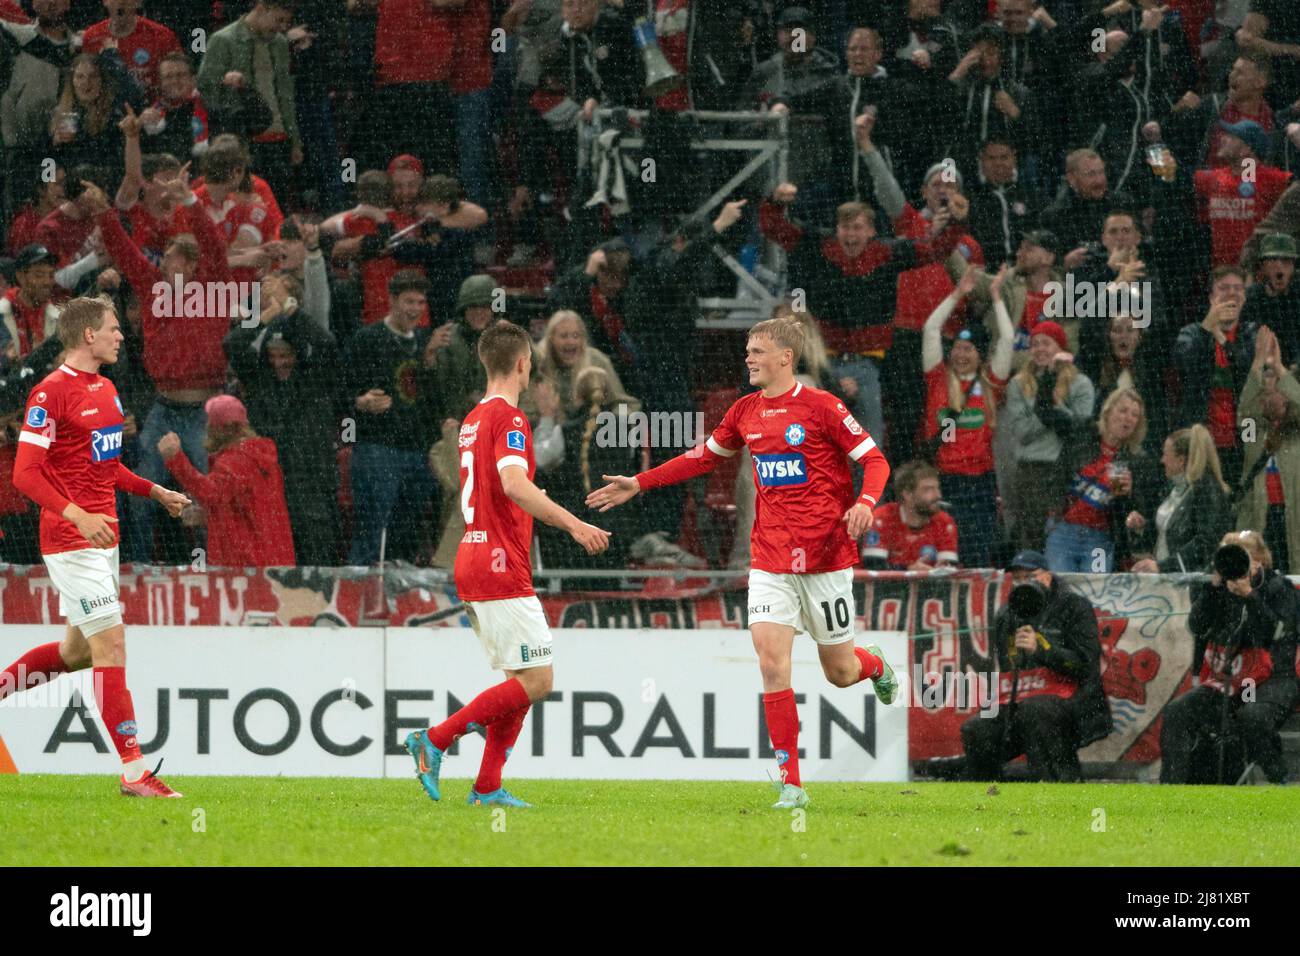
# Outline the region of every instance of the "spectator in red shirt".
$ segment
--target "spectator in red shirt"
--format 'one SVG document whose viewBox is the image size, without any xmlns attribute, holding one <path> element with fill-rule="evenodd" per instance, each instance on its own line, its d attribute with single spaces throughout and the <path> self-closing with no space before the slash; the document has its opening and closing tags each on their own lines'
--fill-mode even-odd
<svg viewBox="0 0 1300 956">
<path fill-rule="evenodd" d="M 20 250 L 15 262 L 16 285 L 9 289 L 0 300 L 0 326 L 3 330 L 3 358 L 5 364 L 24 358 L 46 339 L 57 333 L 59 311 L 51 299 L 56 288 L 55 271 L 57 256 L 42 246 L 33 243 Z"/>
<path fill-rule="evenodd" d="M 276 444 L 270 439 L 261 437 L 249 426 L 247 411 L 237 397 L 221 394 L 208 400 L 203 408 L 207 418 L 206 446 L 211 467 L 206 475 L 197 470 L 182 450 L 180 436 L 170 431 L 158 440 L 157 448 L 169 471 L 207 513 L 209 564 L 222 568 L 294 566 L 296 561 Z"/>
<path fill-rule="evenodd" d="M 925 375 L 926 393 L 923 432 L 946 485 L 953 515 L 962 530 L 961 564 L 968 567 L 990 567 L 992 545 L 997 536 L 997 484 L 994 468 L 993 440 L 997 422 L 997 410 L 1011 373 L 1014 333 L 1001 290 L 1010 268 L 1004 264 L 990 286 L 998 331 L 990 361 L 983 361 L 990 348 L 983 323 L 972 323 L 953 339 L 945 362 L 940 330 L 963 299 L 975 288 L 979 270 L 971 265 L 955 290 L 938 305 L 926 322 L 922 335 L 921 362 Z"/>
<path fill-rule="evenodd" d="M 396 152 L 413 154 L 431 171 L 451 173 L 453 151 L 457 138 L 452 92 L 453 64 L 458 72 L 461 66 L 456 62 L 458 10 L 448 9 L 449 2 L 432 3 L 427 0 L 387 0 L 379 5 L 374 47 L 375 75 L 374 97 L 368 109 L 369 133 L 359 141 L 370 145 L 364 166 L 379 167 Z M 472 26 L 467 29 L 466 40 L 474 34 Z"/>
<path fill-rule="evenodd" d="M 66 200 L 64 186 L 67 177 L 65 167 L 55 166 L 54 180 L 47 180 L 43 173 L 38 180 L 36 196 L 17 212 L 10 227 L 6 244 L 6 249 L 9 255 L 15 255 L 22 248 L 36 241 L 36 235 L 40 222 Z"/>
<path fill-rule="evenodd" d="M 151 99 L 159 93 L 159 64 L 166 54 L 181 49 L 175 34 L 168 27 L 139 15 L 141 0 L 102 0 L 109 18 L 86 28 L 81 46 L 85 53 L 96 54 L 109 42 L 113 41 L 129 73 Z"/>
<path fill-rule="evenodd" d="M 951 515 L 940 508 L 941 491 L 938 470 L 924 461 L 911 461 L 899 468 L 894 477 L 894 485 L 900 500 L 882 505 L 876 509 L 872 526 L 863 539 L 862 557 L 867 568 L 920 571 L 954 567 L 958 561 L 958 526 Z"/>
<path fill-rule="evenodd" d="M 1222 136 L 1218 156 L 1228 164 L 1221 168 L 1196 171 L 1194 181 L 1200 220 L 1210 226 L 1213 266 L 1237 263 L 1244 245 L 1256 226 L 1268 213 L 1291 181 L 1291 174 L 1266 164 L 1271 151 L 1268 134 L 1256 122 L 1244 120 L 1234 124 L 1221 124 Z"/>
<path fill-rule="evenodd" d="M 144 149 L 150 153 L 162 152 L 181 157 L 201 157 L 209 148 L 212 131 L 208 107 L 198 90 L 196 74 L 190 57 L 181 50 L 164 55 L 159 66 L 159 88 L 152 104 L 140 117 L 143 128 Z"/>
<path fill-rule="evenodd" d="M 492 41 L 493 14 L 491 0 L 466 0 L 453 20 L 455 51 L 455 68 L 452 78 L 459 159 L 459 177 L 469 198 L 478 205 L 486 207 L 490 200 L 490 174 L 492 159 L 493 139 L 490 133 L 490 88 L 493 68 Z"/>
<path fill-rule="evenodd" d="M 205 422 L 204 403 L 225 385 L 227 362 L 221 345 L 231 321 L 243 305 L 228 293 L 239 288 L 227 263 L 224 240 L 190 188 L 186 171 L 167 183 L 173 201 L 184 208 L 189 231 L 174 238 L 164 252 L 160 266 L 154 266 L 127 234 L 100 189 L 88 190 L 106 248 L 141 303 L 144 365 L 158 392 L 150 409 L 140 433 L 141 457 L 136 471 L 158 484 L 166 479 L 166 468 L 155 446 L 164 433 L 178 432 L 190 459 L 202 470 L 208 465 L 203 440 Z M 133 510 L 124 560 L 147 562 L 153 560 L 152 521 L 147 509 Z M 202 288 L 204 301 L 199 315 L 186 314 L 192 288 Z M 181 287 L 185 304 L 176 301 L 176 287 Z"/>
<path fill-rule="evenodd" d="M 98 237 L 92 202 L 86 194 L 85 182 L 101 190 L 107 190 L 108 174 L 104 169 L 82 165 L 72 168 L 65 186 L 66 200 L 40 222 L 37 228 L 35 241 L 57 255 L 59 271 L 56 277 L 63 287 L 70 290 L 75 288 L 81 277 L 102 267 L 106 263 Z"/>
</svg>

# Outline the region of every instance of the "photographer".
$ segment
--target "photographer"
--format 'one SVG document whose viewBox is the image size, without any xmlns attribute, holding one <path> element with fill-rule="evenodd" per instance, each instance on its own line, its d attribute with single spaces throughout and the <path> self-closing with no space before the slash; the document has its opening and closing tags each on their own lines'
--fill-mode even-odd
<svg viewBox="0 0 1300 956">
<path fill-rule="evenodd" d="M 1021 551 L 1008 567 L 1013 583 L 1012 594 L 993 621 L 993 643 L 996 649 L 999 684 L 996 716 L 977 715 L 962 725 L 961 732 L 968 780 L 1000 779 L 1003 764 L 1024 753 L 1031 772 L 1038 779 L 1063 782 L 1082 780 L 1077 750 L 1108 735 L 1112 721 L 1100 679 L 1100 640 L 1093 607 L 1087 599 L 1053 577 L 1041 552 Z"/>
<path fill-rule="evenodd" d="M 1227 534 L 1214 558 L 1215 571 L 1193 605 L 1187 624 L 1195 639 L 1193 666 L 1199 665 L 1198 686 L 1165 706 L 1161 736 L 1161 783 L 1231 783 L 1240 776 L 1245 760 L 1257 764 L 1271 783 L 1286 783 L 1287 770 L 1278 729 L 1291 712 L 1298 697 L 1295 665 L 1297 624 L 1300 620 L 1300 594 L 1272 566 L 1272 557 L 1259 532 L 1244 531 Z"/>
</svg>

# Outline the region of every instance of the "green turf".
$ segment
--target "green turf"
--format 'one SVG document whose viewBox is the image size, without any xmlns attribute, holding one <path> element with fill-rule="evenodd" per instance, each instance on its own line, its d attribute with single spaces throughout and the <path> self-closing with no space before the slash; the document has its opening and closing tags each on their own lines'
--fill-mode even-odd
<svg viewBox="0 0 1300 956">
<path fill-rule="evenodd" d="M 434 805 L 413 779 L 167 777 L 186 797 L 170 801 L 121 798 L 112 777 L 0 775 L 0 865 L 918 865 L 1290 865 L 1300 858 L 1300 788 L 1004 784 L 991 794 L 983 784 L 810 784 L 807 816 L 769 809 L 775 795 L 764 783 L 652 781 L 513 781 L 512 789 L 536 808 L 495 812 L 464 805 L 469 780 L 444 780 L 444 801 Z M 196 833 L 198 808 L 207 830 Z"/>
</svg>

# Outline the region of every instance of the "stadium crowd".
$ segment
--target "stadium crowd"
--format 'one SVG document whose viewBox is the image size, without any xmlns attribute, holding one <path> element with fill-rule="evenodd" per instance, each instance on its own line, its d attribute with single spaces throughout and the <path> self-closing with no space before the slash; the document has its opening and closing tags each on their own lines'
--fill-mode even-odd
<svg viewBox="0 0 1300 956">
<path fill-rule="evenodd" d="M 148 500 L 122 506 L 124 560 L 188 564 L 198 546 L 215 565 L 370 565 L 383 558 L 449 567 L 461 532 L 455 434 L 486 382 L 474 348 L 482 329 L 502 316 L 530 327 L 537 339 L 533 384 L 522 402 L 538 440 L 539 484 L 575 512 L 603 474 L 631 474 L 682 450 L 607 439 L 609 423 L 643 412 L 702 418 L 707 429 L 744 390 L 743 331 L 709 327 L 696 300 L 736 290 L 714 247 L 749 265 L 785 254 L 779 312 L 805 324 L 801 380 L 834 393 L 879 441 L 897 474 L 860 549 L 867 568 L 1001 567 L 1018 550 L 1043 551 L 1051 571 L 1204 571 L 1225 531 L 1258 530 L 1279 573 L 1300 561 L 1300 287 L 1300 191 L 1290 173 L 1300 147 L 1300 7 L 1284 0 L 987 0 L 827 0 L 799 5 L 762 0 L 171 0 L 0 0 L 6 291 L 0 301 L 0 558 L 36 563 L 36 509 L 11 486 L 15 436 L 28 389 L 61 360 L 54 327 L 60 301 L 85 293 L 110 296 L 124 320 L 126 356 L 111 372 L 129 413 L 125 462 L 143 477 L 184 489 L 196 502 L 180 532 L 153 521 Z M 540 560 L 548 567 L 745 566 L 754 492 L 746 457 L 732 467 L 609 516 L 614 545 L 596 560 L 542 530 Z M 789 138 L 788 181 L 738 173 L 746 156 L 697 144 L 769 136 L 779 126 Z M 648 17 L 667 65 L 685 82 L 660 84 L 665 69 L 638 48 L 637 18 Z M 748 126 L 716 122 L 709 111 L 768 113 Z"/>
</svg>

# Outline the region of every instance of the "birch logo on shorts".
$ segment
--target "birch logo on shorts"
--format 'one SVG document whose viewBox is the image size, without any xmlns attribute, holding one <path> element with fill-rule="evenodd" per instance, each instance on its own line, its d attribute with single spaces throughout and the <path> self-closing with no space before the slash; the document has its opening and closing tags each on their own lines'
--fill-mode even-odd
<svg viewBox="0 0 1300 956">
<path fill-rule="evenodd" d="M 753 455 L 755 471 L 759 485 L 770 487 L 803 484 L 808 481 L 804 456 L 799 453 Z"/>
<path fill-rule="evenodd" d="M 91 432 L 91 445 L 92 461 L 100 462 L 120 457 L 122 450 L 123 429 L 122 424 Z"/>
<path fill-rule="evenodd" d="M 48 418 L 47 410 L 40 406 L 34 406 L 29 409 L 27 420 L 27 426 L 34 428 L 41 428 L 45 426 Z"/>
</svg>

